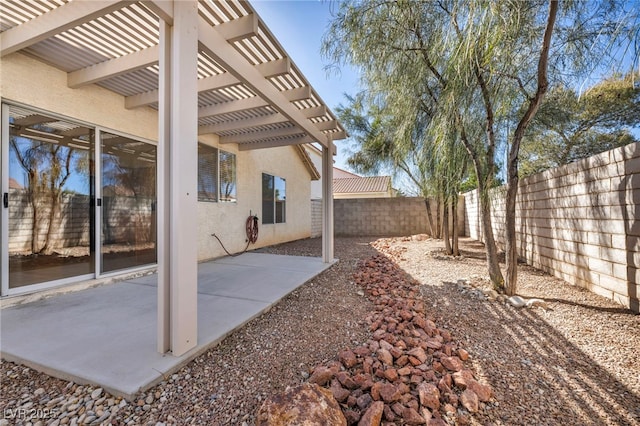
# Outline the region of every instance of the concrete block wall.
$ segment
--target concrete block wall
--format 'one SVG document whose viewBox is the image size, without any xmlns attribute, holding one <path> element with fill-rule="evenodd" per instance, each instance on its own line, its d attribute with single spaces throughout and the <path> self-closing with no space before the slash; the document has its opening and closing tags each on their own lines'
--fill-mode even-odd
<svg viewBox="0 0 640 426">
<path fill-rule="evenodd" d="M 516 206 L 519 255 L 528 263 L 572 284 L 581 286 L 620 303 L 636 312 L 640 310 L 640 178 L 640 144 L 631 144 L 574 163 L 540 173 L 521 180 Z M 505 187 L 499 187 L 491 191 L 493 228 L 499 246 L 504 247 Z M 468 236 L 482 241 L 477 192 L 465 193 L 465 229 Z"/>
<path fill-rule="evenodd" d="M 322 199 L 311 199 L 311 238 L 322 237 Z"/>
<path fill-rule="evenodd" d="M 428 221 L 423 197 L 393 197 L 395 198 L 357 199 L 334 199 L 334 212 L 335 232 L 336 236 L 405 236 L 424 233 L 429 233 Z M 464 236 L 464 201 L 460 198 L 457 215 L 459 234 Z M 435 221 L 435 201 L 432 205 L 432 212 Z"/>
</svg>

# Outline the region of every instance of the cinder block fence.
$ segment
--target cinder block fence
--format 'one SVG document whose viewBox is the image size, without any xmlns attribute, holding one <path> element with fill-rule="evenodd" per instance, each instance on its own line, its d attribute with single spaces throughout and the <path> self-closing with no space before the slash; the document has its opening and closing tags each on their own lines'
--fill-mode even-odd
<svg viewBox="0 0 640 426">
<path fill-rule="evenodd" d="M 516 207 L 519 255 L 528 263 L 572 284 L 577 285 L 614 300 L 635 311 L 639 312 L 640 273 L 640 144 L 631 144 L 567 165 L 521 179 Z M 480 222 L 477 191 L 465 193 L 465 234 L 480 241 L 483 237 Z M 498 244 L 504 248 L 505 187 L 499 187 L 491 192 L 493 227 Z"/>
<path fill-rule="evenodd" d="M 392 198 L 334 199 L 335 232 L 336 236 L 404 236 L 425 233 L 429 233 L 429 228 L 424 197 L 396 197 Z M 458 204 L 458 211 L 457 215 L 459 235 L 464 235 L 464 199 L 460 196 Z M 431 204 L 433 217 L 435 222 L 435 202 Z M 450 230 L 452 227 L 452 218 L 450 218 Z"/>
</svg>

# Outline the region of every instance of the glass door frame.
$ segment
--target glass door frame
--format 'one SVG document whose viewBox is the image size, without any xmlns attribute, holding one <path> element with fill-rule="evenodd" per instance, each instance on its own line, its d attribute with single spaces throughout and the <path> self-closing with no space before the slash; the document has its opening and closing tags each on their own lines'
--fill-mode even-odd
<svg viewBox="0 0 640 426">
<path fill-rule="evenodd" d="M 9 123 L 10 107 L 13 106 L 28 109 L 34 112 L 87 127 L 94 130 L 93 156 L 94 160 L 94 198 L 92 202 L 94 209 L 94 239 L 95 245 L 94 274 L 85 274 L 9 289 L 9 240 L 8 236 L 9 224 L 9 209 L 4 207 L 4 199 L 0 205 L 0 283 L 0 296 L 4 297 L 31 293 L 60 286 L 116 276 L 129 274 L 152 269 L 157 267 L 157 258 L 155 263 L 101 274 L 102 240 L 102 207 L 100 206 L 102 198 L 102 154 L 101 133 L 106 132 L 153 145 L 157 147 L 157 142 L 101 126 L 29 105 L 0 98 L 1 105 L 0 124 L 0 162 L 1 166 L 0 183 L 3 198 L 5 193 L 9 193 Z M 156 195 L 158 186 L 156 179 Z"/>
</svg>

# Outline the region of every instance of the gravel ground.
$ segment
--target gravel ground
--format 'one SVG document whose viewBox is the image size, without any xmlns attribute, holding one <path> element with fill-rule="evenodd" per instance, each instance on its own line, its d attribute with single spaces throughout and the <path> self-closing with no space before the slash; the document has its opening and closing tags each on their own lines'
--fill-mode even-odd
<svg viewBox="0 0 640 426">
<path fill-rule="evenodd" d="M 477 376 L 493 387 L 495 398 L 470 419 L 473 424 L 527 425 L 532 424 L 640 425 L 640 317 L 601 297 L 569 285 L 527 266 L 521 267 L 519 295 L 547 299 L 550 308 L 516 309 L 502 303 L 487 301 L 474 290 L 457 284 L 458 279 L 467 279 L 475 286 L 486 285 L 482 246 L 470 240 L 462 241 L 463 258 L 455 259 L 440 255 L 441 242 L 406 238 L 373 240 L 364 238 L 339 238 L 336 242 L 336 255 L 342 261 L 291 294 L 268 312 L 231 335 L 218 346 L 199 357 L 177 373 L 129 404 L 91 387 L 65 382 L 8 362 L 0 363 L 0 406 L 5 418 L 0 424 L 30 424 L 23 420 L 9 419 L 20 406 L 40 415 L 43 424 L 166 424 L 231 425 L 253 424 L 257 409 L 266 397 L 306 380 L 314 366 L 334 360 L 340 350 L 362 344 L 371 337 L 364 320 L 374 307 L 352 280 L 359 261 L 380 252 L 388 256 L 420 283 L 427 310 L 439 326 L 448 330 L 468 351 Z M 321 240 L 312 238 L 262 250 L 274 253 L 320 256 Z"/>
</svg>

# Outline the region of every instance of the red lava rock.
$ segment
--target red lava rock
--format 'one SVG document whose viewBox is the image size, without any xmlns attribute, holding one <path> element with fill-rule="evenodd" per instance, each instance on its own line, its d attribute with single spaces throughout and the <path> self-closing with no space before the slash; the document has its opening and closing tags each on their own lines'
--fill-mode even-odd
<svg viewBox="0 0 640 426">
<path fill-rule="evenodd" d="M 412 408 L 407 407 L 403 412 L 403 420 L 404 420 L 406 424 L 413 425 L 421 425 L 426 423 L 425 419 L 415 410 Z"/>
<path fill-rule="evenodd" d="M 371 386 L 370 393 L 373 399 L 377 401 L 381 399 L 380 393 L 381 387 L 382 389 L 383 383 L 381 382 L 376 382 Z"/>
<path fill-rule="evenodd" d="M 391 407 L 392 411 L 397 415 L 401 417 L 405 407 L 400 403 L 394 403 Z"/>
<path fill-rule="evenodd" d="M 454 382 L 456 386 L 463 390 L 467 388 L 469 381 L 474 380 L 472 372 L 469 370 L 463 370 L 454 373 L 452 377 Z"/>
<path fill-rule="evenodd" d="M 348 398 L 350 394 L 349 390 L 343 388 L 338 381 L 334 379 L 331 384 L 330 389 L 335 399 L 339 402 L 344 402 Z"/>
<path fill-rule="evenodd" d="M 490 400 L 492 394 L 492 390 L 490 386 L 479 383 L 474 379 L 470 379 L 467 384 L 468 389 L 472 390 L 478 397 L 481 402 L 486 402 Z"/>
<path fill-rule="evenodd" d="M 432 418 L 432 419 L 428 421 L 427 426 L 447 426 L 445 422 L 442 419 L 438 418 Z"/>
<path fill-rule="evenodd" d="M 397 401 L 401 398 L 401 394 L 396 387 L 392 384 L 385 384 L 381 386 L 379 392 L 380 396 L 386 403 Z"/>
<path fill-rule="evenodd" d="M 462 361 L 466 361 L 469 359 L 469 355 L 467 351 L 464 349 L 460 348 L 457 352 L 458 352 L 458 356 Z"/>
<path fill-rule="evenodd" d="M 455 407 L 454 407 L 450 404 L 445 404 L 444 409 L 445 413 L 455 413 L 456 411 Z"/>
<path fill-rule="evenodd" d="M 407 376 L 411 374 L 412 370 L 410 367 L 404 367 L 397 370 L 398 375 L 403 376 Z"/>
<path fill-rule="evenodd" d="M 422 363 L 426 362 L 428 358 L 427 354 L 425 352 L 420 346 L 409 351 L 408 354 L 418 359 Z"/>
<path fill-rule="evenodd" d="M 427 347 L 431 349 L 438 350 L 442 347 L 442 344 L 436 339 L 427 339 L 425 343 Z"/>
<path fill-rule="evenodd" d="M 412 356 L 409 356 L 409 361 L 413 366 L 417 366 L 423 363 L 417 358 Z"/>
<path fill-rule="evenodd" d="M 463 407 L 467 409 L 469 412 L 474 413 L 478 411 L 478 396 L 472 390 L 468 389 L 461 394 L 460 401 Z"/>
<path fill-rule="evenodd" d="M 387 365 L 392 366 L 393 364 L 393 357 L 389 351 L 383 348 L 382 348 L 378 350 L 377 354 L 377 358 L 382 362 Z"/>
<path fill-rule="evenodd" d="M 384 374 L 386 378 L 387 379 L 392 382 L 398 379 L 398 373 L 396 369 L 391 368 L 386 370 L 385 370 Z"/>
<path fill-rule="evenodd" d="M 462 370 L 464 366 L 463 365 L 461 360 L 456 356 L 452 357 L 445 357 L 441 358 L 441 362 L 444 367 L 451 371 L 457 372 Z"/>
<path fill-rule="evenodd" d="M 346 401 L 347 406 L 352 407 L 354 407 L 355 406 L 357 402 L 357 398 L 355 396 L 351 395 L 347 398 L 347 403 Z"/>
<path fill-rule="evenodd" d="M 408 356 L 404 355 L 403 355 L 396 360 L 396 364 L 400 367 L 404 367 L 409 361 Z"/>
<path fill-rule="evenodd" d="M 359 412 L 352 410 L 344 410 L 344 415 L 349 425 L 353 425 L 355 424 L 360 420 L 361 416 Z"/>
<path fill-rule="evenodd" d="M 359 387 L 358 385 L 347 372 L 343 371 L 339 372 L 335 376 L 345 388 L 353 390 Z"/>
<path fill-rule="evenodd" d="M 422 383 L 417 387 L 420 403 L 421 405 L 430 409 L 434 411 L 440 409 L 440 393 L 437 387 L 432 384 L 428 383 Z"/>
<path fill-rule="evenodd" d="M 384 403 L 378 401 L 371 404 L 359 421 L 358 426 L 376 426 L 380 425 L 384 408 Z"/>
<path fill-rule="evenodd" d="M 356 356 L 353 351 L 346 349 L 348 350 L 344 350 L 339 353 L 339 359 L 342 364 L 348 369 L 353 367 L 358 364 L 358 361 Z"/>
<path fill-rule="evenodd" d="M 364 410 L 374 401 L 369 393 L 366 393 L 357 398 L 356 405 L 362 410 Z"/>
<path fill-rule="evenodd" d="M 386 421 L 393 422 L 396 420 L 396 415 L 393 411 L 389 405 L 384 405 L 383 416 Z"/>
<path fill-rule="evenodd" d="M 445 369 L 443 365 L 438 361 L 434 361 L 432 364 L 432 369 L 439 373 L 445 373 Z"/>
<path fill-rule="evenodd" d="M 322 366 L 317 366 L 314 370 L 308 381 L 309 383 L 316 384 L 322 386 L 329 382 L 334 376 L 334 372 L 329 368 Z"/>
</svg>

